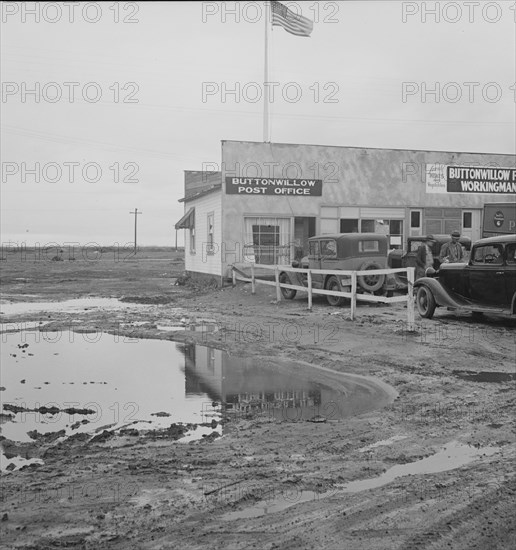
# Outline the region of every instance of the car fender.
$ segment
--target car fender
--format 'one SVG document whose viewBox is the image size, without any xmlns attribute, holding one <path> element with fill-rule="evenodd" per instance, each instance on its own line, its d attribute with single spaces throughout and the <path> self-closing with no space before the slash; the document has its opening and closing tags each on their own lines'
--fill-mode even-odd
<svg viewBox="0 0 516 550">
<path fill-rule="evenodd" d="M 428 277 L 423 277 L 414 282 L 414 288 L 419 288 L 417 287 L 423 286 L 427 287 L 432 293 L 438 306 L 441 306 L 453 308 L 460 308 L 464 305 L 455 300 L 441 285 L 438 280 Z"/>
<path fill-rule="evenodd" d="M 305 285 L 304 285 L 300 277 L 299 278 L 300 273 L 287 271 L 280 271 L 280 277 L 282 274 L 286 274 L 289 278 L 292 285 L 307 286 Z"/>
</svg>

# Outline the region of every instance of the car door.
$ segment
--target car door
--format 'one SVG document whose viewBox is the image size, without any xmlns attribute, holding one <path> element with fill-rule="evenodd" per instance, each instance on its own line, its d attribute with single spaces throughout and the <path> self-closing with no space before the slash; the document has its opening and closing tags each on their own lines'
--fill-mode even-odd
<svg viewBox="0 0 516 550">
<path fill-rule="evenodd" d="M 516 292 L 516 243 L 511 243 L 506 246 L 506 257 L 505 278 L 505 282 L 507 298 L 507 302 L 509 305 L 512 303 L 512 299 Z"/>
<path fill-rule="evenodd" d="M 505 274 L 503 254 L 503 245 L 496 243 L 490 244 L 480 245 L 474 248 L 468 270 L 470 294 L 472 300 L 476 303 L 491 306 L 501 306 L 505 304 L 507 300 Z"/>
<path fill-rule="evenodd" d="M 320 239 L 320 269 L 331 270 L 337 270 L 339 269 L 337 253 L 337 244 L 335 239 L 331 239 Z M 327 275 L 322 275 L 322 283 L 326 276 Z"/>
<path fill-rule="evenodd" d="M 312 269 L 321 269 L 320 244 L 320 240 L 313 240 L 309 242 L 309 256 L 308 254 L 309 268 Z M 315 273 L 312 276 L 312 286 L 315 288 L 322 288 L 324 279 L 324 275 Z M 305 287 L 307 285 L 307 276 L 303 274 Z"/>
</svg>

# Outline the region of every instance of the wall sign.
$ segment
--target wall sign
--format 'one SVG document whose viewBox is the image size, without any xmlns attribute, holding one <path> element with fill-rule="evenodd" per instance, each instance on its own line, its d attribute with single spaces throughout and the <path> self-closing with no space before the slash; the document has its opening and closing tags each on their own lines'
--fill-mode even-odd
<svg viewBox="0 0 516 550">
<path fill-rule="evenodd" d="M 274 178 L 254 178 L 232 177 L 226 177 L 226 194 L 253 195 L 296 196 L 322 196 L 322 180 L 314 179 L 296 179 Z"/>
<path fill-rule="evenodd" d="M 516 168 L 472 167 L 466 167 L 436 164 L 426 164 L 426 193 L 456 193 L 479 194 L 516 194 Z"/>
</svg>

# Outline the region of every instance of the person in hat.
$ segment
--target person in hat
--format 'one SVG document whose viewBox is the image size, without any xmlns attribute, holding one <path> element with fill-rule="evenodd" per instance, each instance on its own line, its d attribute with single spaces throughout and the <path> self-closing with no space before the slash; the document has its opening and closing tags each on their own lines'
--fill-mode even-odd
<svg viewBox="0 0 516 550">
<path fill-rule="evenodd" d="M 459 231 L 456 230 L 451 233 L 451 240 L 443 245 L 440 252 L 439 257 L 441 263 L 445 262 L 461 262 L 464 257 L 464 251 L 459 241 L 461 235 Z"/>
<path fill-rule="evenodd" d="M 425 240 L 425 242 L 420 245 L 416 253 L 416 259 L 415 280 L 425 276 L 426 269 L 433 266 L 434 261 L 433 257 L 432 248 L 436 241 L 433 235 L 428 235 Z"/>
</svg>

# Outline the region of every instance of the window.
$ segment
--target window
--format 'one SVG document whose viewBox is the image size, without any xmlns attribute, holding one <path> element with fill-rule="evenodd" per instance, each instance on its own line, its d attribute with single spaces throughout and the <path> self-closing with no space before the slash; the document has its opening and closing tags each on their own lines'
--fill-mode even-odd
<svg viewBox="0 0 516 550">
<path fill-rule="evenodd" d="M 501 245 L 488 245 L 484 246 L 479 246 L 475 249 L 474 253 L 473 262 L 474 265 L 501 265 L 503 262 L 503 258 L 502 254 L 503 250 Z"/>
<path fill-rule="evenodd" d="M 361 220 L 361 232 L 364 233 L 370 233 L 368 232 L 374 233 L 375 231 L 375 220 L 368 220 L 365 219 Z"/>
<path fill-rule="evenodd" d="M 409 244 L 409 251 L 412 252 L 416 252 L 419 248 L 421 246 L 424 244 L 424 241 L 416 240 L 411 240 Z"/>
<path fill-rule="evenodd" d="M 215 253 L 214 248 L 214 213 L 212 212 L 207 214 L 207 246 L 206 248 L 207 254 L 213 255 Z"/>
<path fill-rule="evenodd" d="M 463 229 L 471 229 L 472 227 L 472 212 L 463 212 L 463 224 L 462 222 Z"/>
<path fill-rule="evenodd" d="M 336 257 L 337 255 L 337 249 L 335 240 L 321 240 L 320 242 L 321 256 L 327 258 L 332 257 Z"/>
<path fill-rule="evenodd" d="M 244 217 L 245 234 L 244 257 L 253 257 L 256 263 L 269 264 L 290 264 L 291 260 L 291 247 L 293 253 L 293 248 L 290 229 L 291 227 L 291 218 Z"/>
<path fill-rule="evenodd" d="M 516 244 L 510 244 L 506 246 L 507 254 L 507 264 L 513 265 L 516 264 Z"/>
<path fill-rule="evenodd" d="M 309 254 L 312 256 L 319 256 L 319 241 L 310 241 L 309 244 Z"/>
<path fill-rule="evenodd" d="M 193 226 L 191 227 L 190 228 L 190 252 L 191 254 L 195 254 L 195 227 Z"/>
<path fill-rule="evenodd" d="M 379 241 L 374 240 L 372 241 L 359 241 L 359 252 L 379 252 Z"/>
<path fill-rule="evenodd" d="M 410 225 L 413 229 L 422 227 L 421 226 L 421 212 L 419 211 L 411 211 L 410 216 Z"/>
<path fill-rule="evenodd" d="M 358 233 L 358 219 L 340 219 L 340 232 L 343 233 Z"/>
<path fill-rule="evenodd" d="M 389 244 L 391 249 L 398 249 L 402 247 L 403 231 L 403 220 L 388 220 L 389 226 Z"/>
</svg>

